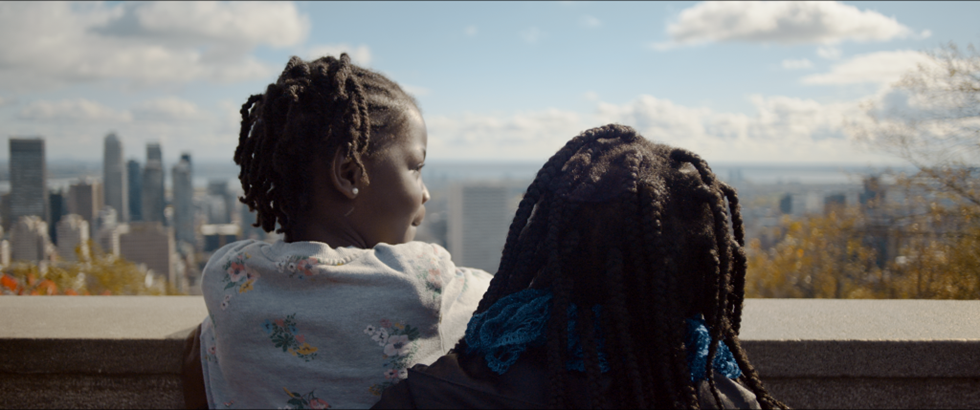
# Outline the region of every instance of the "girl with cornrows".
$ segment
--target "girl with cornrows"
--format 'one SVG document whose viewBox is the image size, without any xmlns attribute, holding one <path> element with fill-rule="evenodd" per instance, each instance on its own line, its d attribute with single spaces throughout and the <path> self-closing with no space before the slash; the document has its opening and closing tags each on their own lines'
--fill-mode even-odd
<svg viewBox="0 0 980 410">
<path fill-rule="evenodd" d="M 429 194 L 419 174 L 426 156 L 427 132 L 415 100 L 392 81 L 375 72 L 353 65 L 344 53 L 339 58 L 327 57 L 307 62 L 293 56 L 276 83 L 268 85 L 265 93 L 251 96 L 242 107 L 241 132 L 233 160 L 242 167 L 239 176 L 245 194 L 240 200 L 257 213 L 257 226 L 282 233 L 285 239 L 272 244 L 251 239 L 230 244 L 214 253 L 203 272 L 202 289 L 209 314 L 190 341 L 197 344 L 200 370 L 195 371 L 193 359 L 184 374 L 203 376 L 204 395 L 185 390 L 186 404 L 216 408 L 368 408 L 378 400 L 381 392 L 405 378 L 407 368 L 417 363 L 430 363 L 448 351 L 463 334 L 467 322 L 491 279 L 486 272 L 455 267 L 447 250 L 432 244 L 411 241 L 424 217 Z"/>
<path fill-rule="evenodd" d="M 544 165 L 525 194 L 510 229 L 500 265 L 464 336 L 450 353 L 429 366 L 418 365 L 409 370 L 407 380 L 387 390 L 375 408 L 760 408 L 786 407 L 768 394 L 738 341 L 745 280 L 744 232 L 735 190 L 717 179 L 706 163 L 694 153 L 649 142 L 631 128 L 617 124 L 590 129 L 573 139 Z"/>
</svg>

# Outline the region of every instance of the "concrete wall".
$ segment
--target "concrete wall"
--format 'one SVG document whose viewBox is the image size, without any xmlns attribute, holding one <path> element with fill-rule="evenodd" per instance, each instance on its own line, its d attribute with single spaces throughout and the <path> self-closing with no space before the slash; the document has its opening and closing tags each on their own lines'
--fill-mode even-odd
<svg viewBox="0 0 980 410">
<path fill-rule="evenodd" d="M 795 408 L 980 408 L 980 301 L 818 300 L 746 300 L 742 331 L 742 342 L 773 395 Z M 208 314 L 200 297 L 32 297 L 0 296 L 0 406 L 4 408 L 174 408 L 183 406 L 180 376 L 183 337 Z"/>
</svg>

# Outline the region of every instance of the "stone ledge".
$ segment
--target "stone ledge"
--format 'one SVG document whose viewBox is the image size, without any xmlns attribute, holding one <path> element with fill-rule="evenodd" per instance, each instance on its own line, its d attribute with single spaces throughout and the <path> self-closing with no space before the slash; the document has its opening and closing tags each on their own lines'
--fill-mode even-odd
<svg viewBox="0 0 980 410">
<path fill-rule="evenodd" d="M 906 408 L 965 407 L 980 408 L 980 301 L 750 299 L 745 302 L 741 336 L 743 345 L 774 396 L 794 407 L 821 408 L 851 407 L 862 408 L 902 407 Z M 0 352 L 4 352 L 0 368 L 0 407 L 150 408 L 183 407 L 180 373 L 184 337 L 208 315 L 202 297 L 6 297 L 0 297 Z"/>
</svg>

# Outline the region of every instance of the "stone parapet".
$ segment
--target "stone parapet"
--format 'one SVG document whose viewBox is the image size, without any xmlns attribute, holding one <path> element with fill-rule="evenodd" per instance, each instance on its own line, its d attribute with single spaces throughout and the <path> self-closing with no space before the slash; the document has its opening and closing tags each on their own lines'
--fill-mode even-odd
<svg viewBox="0 0 980 410">
<path fill-rule="evenodd" d="M 745 304 L 741 336 L 743 345 L 773 395 L 796 408 L 980 408 L 980 301 L 760 299 L 759 299 L 749 299 Z M 0 298 L 0 408 L 178 408 L 183 406 L 180 374 L 184 336 L 208 315 L 202 297 L 137 297 L 133 296 L 47 297 L 8 296 Z"/>
</svg>

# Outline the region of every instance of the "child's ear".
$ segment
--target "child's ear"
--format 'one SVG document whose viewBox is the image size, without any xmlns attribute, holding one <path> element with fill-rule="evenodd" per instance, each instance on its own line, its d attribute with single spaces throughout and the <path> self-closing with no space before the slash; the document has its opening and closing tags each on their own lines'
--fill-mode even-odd
<svg viewBox="0 0 980 410">
<path fill-rule="evenodd" d="M 354 199 L 357 195 L 357 185 L 363 180 L 364 174 L 364 169 L 351 158 L 346 156 L 345 150 L 341 149 L 337 149 L 333 158 L 329 169 L 330 179 L 334 187 L 342 195 L 350 199 Z"/>
</svg>

